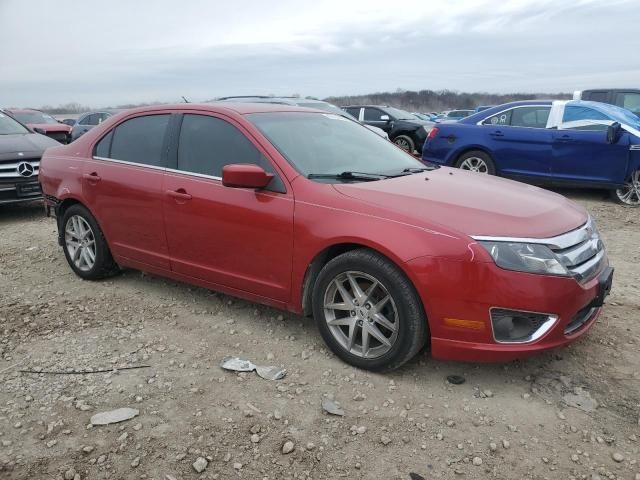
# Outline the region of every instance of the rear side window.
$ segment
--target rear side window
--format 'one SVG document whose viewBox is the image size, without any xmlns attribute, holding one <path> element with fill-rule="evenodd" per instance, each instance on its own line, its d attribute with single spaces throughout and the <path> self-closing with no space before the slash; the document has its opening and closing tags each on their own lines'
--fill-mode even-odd
<svg viewBox="0 0 640 480">
<path fill-rule="evenodd" d="M 511 116 L 510 125 L 515 127 L 538 128 L 546 128 L 547 122 L 550 112 L 550 107 L 521 107 L 513 110 Z"/>
<path fill-rule="evenodd" d="M 108 158 L 153 166 L 163 166 L 163 146 L 170 115 L 165 114 L 136 117 L 126 121 L 117 126 L 113 131 L 113 137 L 111 141 L 111 146 Z"/>
<path fill-rule="evenodd" d="M 497 114 L 493 116 L 486 119 L 483 123 L 485 125 L 510 125 L 513 110 L 509 110 Z"/>
<path fill-rule="evenodd" d="M 359 119 L 360 109 L 360 107 L 350 107 L 343 109 L 346 111 L 357 119 Z"/>
<path fill-rule="evenodd" d="M 101 139 L 96 146 L 94 154 L 95 156 L 105 158 L 109 158 L 112 138 L 113 136 L 113 129 L 108 134 Z"/>
<path fill-rule="evenodd" d="M 234 126 L 227 122 L 218 118 L 203 115 L 185 114 L 183 118 L 179 139 L 178 152 L 178 170 L 212 176 L 221 177 L 223 167 L 228 164 L 256 164 L 268 171 L 272 172 L 270 164 L 246 136 Z"/>
<path fill-rule="evenodd" d="M 585 100 L 593 101 L 598 102 L 607 103 L 608 99 L 608 93 L 605 91 L 597 91 L 593 92 L 590 92 L 582 98 Z"/>
</svg>

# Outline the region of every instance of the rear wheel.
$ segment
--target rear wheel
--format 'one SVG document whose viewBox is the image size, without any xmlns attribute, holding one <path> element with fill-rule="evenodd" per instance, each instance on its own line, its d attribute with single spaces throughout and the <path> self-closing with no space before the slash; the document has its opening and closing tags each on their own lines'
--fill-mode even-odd
<svg viewBox="0 0 640 480">
<path fill-rule="evenodd" d="M 77 204 L 71 206 L 64 212 L 61 223 L 63 230 L 63 248 L 67 261 L 74 272 L 83 279 L 95 280 L 107 277 L 117 272 L 119 268 L 112 257 L 102 231 L 93 216 L 84 206 Z"/>
<path fill-rule="evenodd" d="M 619 189 L 613 190 L 612 193 L 613 198 L 619 203 L 624 205 L 636 207 L 640 206 L 640 170 L 637 170 L 632 173 L 625 183 L 624 187 Z"/>
<path fill-rule="evenodd" d="M 413 141 L 409 136 L 403 135 L 398 135 L 393 141 L 393 143 L 402 149 L 412 154 L 415 149 L 415 145 Z"/>
<path fill-rule="evenodd" d="M 333 259 L 319 273 L 313 292 L 313 312 L 320 331 L 326 343 L 336 355 L 346 362 L 360 368 L 374 371 L 397 368 L 413 357 L 425 344 L 428 333 L 427 321 L 422 304 L 413 286 L 401 270 L 382 256 L 365 248 L 348 252 Z"/>
<path fill-rule="evenodd" d="M 455 165 L 458 168 L 469 171 L 486 174 L 495 175 L 496 171 L 494 162 L 488 154 L 482 151 L 470 151 L 461 155 L 458 159 Z"/>
</svg>

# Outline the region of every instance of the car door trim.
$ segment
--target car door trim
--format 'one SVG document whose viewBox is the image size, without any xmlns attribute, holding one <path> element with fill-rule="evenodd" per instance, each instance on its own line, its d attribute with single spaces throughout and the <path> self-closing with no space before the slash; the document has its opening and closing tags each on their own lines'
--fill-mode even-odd
<svg viewBox="0 0 640 480">
<path fill-rule="evenodd" d="M 96 156 L 92 156 L 92 159 L 96 160 L 105 161 L 128 165 L 132 166 L 143 167 L 163 171 L 167 170 L 166 167 L 151 165 L 115 159 L 103 157 Z"/>
</svg>

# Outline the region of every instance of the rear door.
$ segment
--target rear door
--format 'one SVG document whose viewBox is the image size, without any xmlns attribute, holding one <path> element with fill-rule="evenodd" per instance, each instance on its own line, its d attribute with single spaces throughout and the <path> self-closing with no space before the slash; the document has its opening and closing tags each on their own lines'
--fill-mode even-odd
<svg viewBox="0 0 640 480">
<path fill-rule="evenodd" d="M 620 183 L 624 180 L 629 154 L 629 136 L 625 131 L 616 144 L 608 144 L 606 140 L 608 127 L 612 122 L 606 115 L 589 107 L 573 105 L 565 105 L 561 124 L 553 133 L 553 164 L 552 171 L 555 180 L 562 182 L 573 182 Z"/>
<path fill-rule="evenodd" d="M 548 178 L 551 173 L 552 151 L 551 144 L 552 138 L 550 130 L 546 128 L 551 106 L 546 104 L 537 106 L 522 106 L 498 113 L 486 119 L 483 123 L 486 143 L 493 153 L 495 163 L 498 170 L 502 175 L 523 176 L 537 178 Z"/>
<path fill-rule="evenodd" d="M 167 161 L 168 127 L 171 115 L 167 112 L 135 116 L 122 121 L 97 142 L 91 159 L 85 162 L 83 176 L 83 193 L 89 208 L 97 219 L 106 236 L 114 255 L 145 265 L 169 269 L 168 250 L 165 237 L 162 210 L 162 179 Z"/>
<path fill-rule="evenodd" d="M 253 142 L 239 124 L 225 117 L 199 113 L 184 113 L 176 145 L 172 148 L 171 167 L 164 178 L 163 197 L 167 237 L 173 270 L 178 273 L 279 302 L 288 302 L 290 293 L 293 238 L 293 194 L 287 190 L 277 171 L 262 149 Z M 226 164 L 257 164 L 276 176 L 265 190 L 224 187 L 221 182 L 222 170 Z"/>
</svg>

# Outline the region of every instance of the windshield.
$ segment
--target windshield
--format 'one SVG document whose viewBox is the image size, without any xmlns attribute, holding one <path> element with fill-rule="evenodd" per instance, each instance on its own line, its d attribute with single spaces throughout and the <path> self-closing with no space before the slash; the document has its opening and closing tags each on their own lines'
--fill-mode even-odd
<svg viewBox="0 0 640 480">
<path fill-rule="evenodd" d="M 24 134 L 31 133 L 26 128 L 7 115 L 0 113 L 0 135 L 5 135 Z"/>
<path fill-rule="evenodd" d="M 416 120 L 417 118 L 416 116 L 406 111 L 399 109 L 391 107 L 384 107 L 384 111 L 395 118 L 399 120 Z"/>
<path fill-rule="evenodd" d="M 357 119 L 352 115 L 336 106 L 329 103 L 323 102 L 306 103 L 302 102 L 303 103 L 297 103 L 297 105 L 302 107 L 311 108 L 322 110 L 349 118 L 349 119 L 357 121 Z"/>
<path fill-rule="evenodd" d="M 408 168 L 424 168 L 423 164 L 388 141 L 359 124 L 338 115 L 330 114 L 295 112 L 250 113 L 247 117 L 262 132 L 298 172 L 306 176 L 310 174 L 320 174 L 337 175 L 343 172 L 361 172 L 373 174 L 396 174 Z"/>
<path fill-rule="evenodd" d="M 41 112 L 33 111 L 26 112 L 18 112 L 12 113 L 15 118 L 21 122 L 25 124 L 57 124 L 59 123 L 56 119 L 49 115 Z"/>
</svg>

